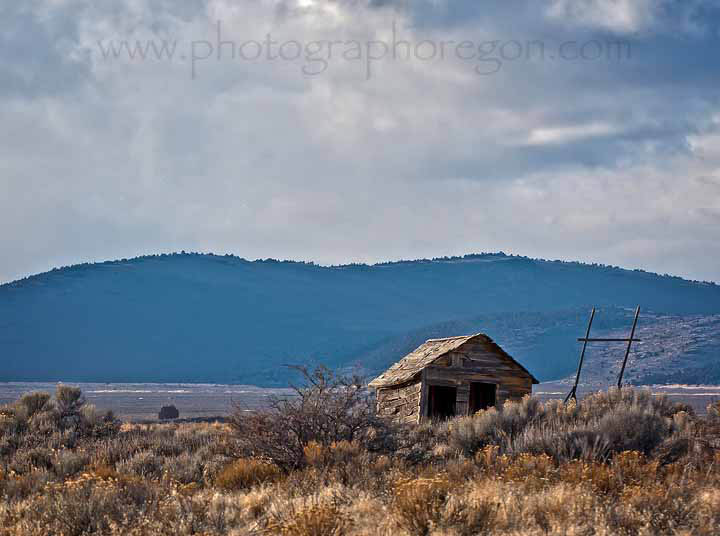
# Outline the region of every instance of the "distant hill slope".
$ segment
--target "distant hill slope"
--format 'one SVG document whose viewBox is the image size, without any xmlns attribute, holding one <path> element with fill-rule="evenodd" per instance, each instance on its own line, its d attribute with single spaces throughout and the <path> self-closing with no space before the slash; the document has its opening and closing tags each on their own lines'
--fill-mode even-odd
<svg viewBox="0 0 720 536">
<path fill-rule="evenodd" d="M 369 374 L 381 370 L 426 336 L 447 336 L 473 331 L 485 331 L 543 380 L 558 378 L 574 370 L 577 344 L 590 306 L 607 307 L 607 314 L 597 316 L 597 329 L 627 329 L 629 308 L 641 303 L 645 311 L 674 318 L 701 317 L 720 314 L 720 286 L 603 266 L 539 260 L 501 254 L 472 255 L 457 258 L 332 267 L 269 260 L 251 262 L 236 257 L 194 254 L 173 254 L 67 267 L 0 286 L 0 381 L 128 381 L 139 382 L 186 381 L 276 385 L 286 383 L 290 373 L 282 364 L 322 362 L 334 367 L 358 364 Z M 703 337 L 716 340 L 718 335 L 704 333 Z"/>
</svg>

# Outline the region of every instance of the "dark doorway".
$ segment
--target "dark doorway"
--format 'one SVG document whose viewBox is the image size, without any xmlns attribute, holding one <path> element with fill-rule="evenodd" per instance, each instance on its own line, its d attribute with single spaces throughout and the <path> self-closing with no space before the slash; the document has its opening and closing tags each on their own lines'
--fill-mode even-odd
<svg viewBox="0 0 720 536">
<path fill-rule="evenodd" d="M 470 414 L 473 414 L 478 411 L 486 409 L 496 405 L 496 390 L 497 386 L 493 384 L 477 382 L 472 382 L 470 388 L 469 404 Z"/>
<path fill-rule="evenodd" d="M 455 415 L 456 395 L 457 391 L 455 387 L 429 385 L 428 416 L 432 418 L 445 419 Z"/>
</svg>

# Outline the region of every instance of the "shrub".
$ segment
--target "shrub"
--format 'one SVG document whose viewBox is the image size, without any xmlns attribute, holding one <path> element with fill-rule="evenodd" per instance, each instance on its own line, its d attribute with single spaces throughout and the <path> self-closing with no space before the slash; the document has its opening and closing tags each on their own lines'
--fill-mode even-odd
<svg viewBox="0 0 720 536">
<path fill-rule="evenodd" d="M 592 460 L 605 460 L 609 454 L 608 442 L 598 431 L 590 429 L 573 427 L 561 428 L 546 424 L 542 424 L 537 426 L 529 427 L 513 438 L 507 444 L 507 451 L 515 455 L 520 455 L 524 453 L 548 455 L 559 461 L 568 461 L 577 459 Z"/>
<path fill-rule="evenodd" d="M 235 491 L 252 487 L 259 484 L 277 479 L 280 473 L 277 467 L 270 463 L 255 459 L 238 459 L 224 467 L 216 477 L 215 482 L 216 486 L 227 491 Z"/>
<path fill-rule="evenodd" d="M 396 525 L 414 535 L 427 536 L 438 524 L 441 518 L 444 507 L 448 499 L 453 484 L 446 479 L 437 478 L 420 478 L 398 483 L 395 488 L 391 507 Z"/>
<path fill-rule="evenodd" d="M 614 457 L 610 465 L 614 478 L 620 482 L 625 486 L 630 485 L 642 485 L 655 480 L 659 465 L 658 461 L 650 461 L 642 453 L 635 451 L 626 451 L 618 454 Z"/>
<path fill-rule="evenodd" d="M 693 440 L 687 437 L 673 437 L 668 438 L 655 449 L 652 454 L 662 465 L 672 464 L 676 462 L 688 454 L 691 450 L 694 444 Z"/>
<path fill-rule="evenodd" d="M 162 406 L 159 412 L 159 419 L 162 420 L 176 419 L 179 418 L 179 411 L 173 404 L 168 406 Z"/>
<path fill-rule="evenodd" d="M 129 459 L 117 464 L 118 471 L 122 473 L 134 474 L 141 477 L 150 478 L 156 478 L 160 476 L 162 471 L 162 459 L 150 451 L 143 451 L 136 454 Z"/>
<path fill-rule="evenodd" d="M 620 407 L 602 417 L 598 424 L 598 429 L 607 442 L 610 450 L 617 452 L 633 450 L 648 454 L 664 440 L 669 434 L 670 429 L 667 421 L 661 415 L 636 407 Z"/>
<path fill-rule="evenodd" d="M 446 436 L 449 447 L 466 455 L 472 455 L 488 445 L 497 445 L 505 452 L 515 455 L 524 453 L 547 454 L 559 461 L 577 459 L 604 460 L 614 452 L 634 450 L 647 454 L 673 434 L 690 434 L 690 414 L 685 412 L 682 405 L 672 404 L 663 396 L 656 397 L 647 392 L 624 388 L 591 395 L 578 403 L 563 404 L 557 400 L 542 404 L 535 398 L 525 397 L 521 402 L 507 402 L 499 409 L 492 408 L 467 417 L 460 417 L 443 424 L 434 432 L 441 437 Z"/>
<path fill-rule="evenodd" d="M 53 472 L 60 478 L 65 478 L 79 473 L 90 461 L 90 456 L 85 452 L 81 452 L 64 449 L 57 453 L 55 458 L 52 463 Z"/>
<path fill-rule="evenodd" d="M 31 534 L 57 534 L 70 535 L 93 534 L 109 534 L 113 528 L 113 534 L 130 533 L 129 520 L 138 519 L 142 512 L 152 510 L 158 504 L 158 494 L 143 482 L 123 483 L 113 486 L 90 479 L 79 479 L 64 485 L 53 485 L 42 495 L 36 497 L 26 505 L 27 516 L 26 525 L 35 529 Z"/>
<path fill-rule="evenodd" d="M 620 500 L 623 507 L 619 509 L 620 528 L 626 533 L 630 532 L 650 534 L 675 534 L 690 533 L 694 511 L 693 503 L 682 496 L 682 491 L 677 489 L 669 489 L 657 483 L 647 484 L 640 486 L 628 486 L 622 493 Z M 636 527 L 643 528 L 637 531 Z"/>
<path fill-rule="evenodd" d="M 447 432 L 449 446 L 462 452 L 467 455 L 472 455 L 487 445 L 503 443 L 524 431 L 533 423 L 541 421 L 547 414 L 543 405 L 535 398 L 526 395 L 520 402 L 508 401 L 500 409 L 490 408 L 467 417 L 462 417 L 449 421 L 445 425 Z"/>
<path fill-rule="evenodd" d="M 662 417 L 671 417 L 678 412 L 687 410 L 687 405 L 671 402 L 665 394 L 654 395 L 647 389 L 635 389 L 631 387 L 624 387 L 620 389 L 612 387 L 607 391 L 594 393 L 584 398 L 579 404 L 580 418 L 586 421 L 601 418 L 605 415 L 623 407 L 632 407 L 652 413 Z"/>
<path fill-rule="evenodd" d="M 497 514 L 499 503 L 476 490 L 472 490 L 468 493 L 463 493 L 459 491 L 451 495 L 447 502 L 440 522 L 444 528 L 443 533 L 456 534 L 463 536 L 475 536 L 495 533 L 494 526 L 497 519 Z"/>
<path fill-rule="evenodd" d="M 375 417 L 375 410 L 360 378 L 338 376 L 321 366 L 312 373 L 303 368 L 298 369 L 306 380 L 306 386 L 295 388 L 295 396 L 272 399 L 270 410 L 249 414 L 238 406 L 230 421 L 242 456 L 269 459 L 285 471 L 300 467 L 305 461 L 304 449 L 311 441 L 326 447 L 334 443 L 360 441 L 366 448 L 382 442 L 388 426 Z"/>
<path fill-rule="evenodd" d="M 312 440 L 304 449 L 304 454 L 305 460 L 308 465 L 318 467 L 347 464 L 355 462 L 360 458 L 364 451 L 358 443 L 345 441 L 335 442 L 328 446 L 325 446 Z"/>
<path fill-rule="evenodd" d="M 0 496 L 2 496 L 4 501 L 20 501 L 44 489 L 51 477 L 51 475 L 44 469 L 35 470 L 23 475 L 14 475 L 0 479 Z"/>
<path fill-rule="evenodd" d="M 306 463 L 311 466 L 320 467 L 329 463 L 330 456 L 329 449 L 314 441 L 310 441 L 304 448 L 304 454 Z"/>
<path fill-rule="evenodd" d="M 56 393 L 55 395 L 57 407 L 60 413 L 61 418 L 75 416 L 79 415 L 81 408 L 85 405 L 86 401 L 80 388 L 64 385 L 58 385 L 56 389 Z"/>
<path fill-rule="evenodd" d="M 51 398 L 50 394 L 45 392 L 30 392 L 32 393 L 27 393 L 21 396 L 17 403 L 20 407 L 24 409 L 24 417 L 31 420 L 36 414 L 50 410 L 53 408 L 50 398 Z"/>
<path fill-rule="evenodd" d="M 503 414 L 494 408 L 479 412 L 472 416 L 458 418 L 446 423 L 448 439 L 448 446 L 467 455 L 471 455 L 480 450 L 486 445 L 497 442 L 501 438 Z"/>
<path fill-rule="evenodd" d="M 114 415 L 113 411 L 98 412 L 93 405 L 85 405 L 80 409 L 76 423 L 76 430 L 81 437 L 85 437 L 102 438 L 115 436 L 120 429 L 121 423 Z"/>
<path fill-rule="evenodd" d="M 717 401 L 712 403 L 707 406 L 707 413 L 710 418 L 716 419 L 720 419 L 720 401 Z"/>
<path fill-rule="evenodd" d="M 25 474 L 30 472 L 34 469 L 50 469 L 52 466 L 52 452 L 45 447 L 35 447 L 26 450 L 22 450 L 16 453 L 10 464 L 10 468 L 18 474 Z"/>
<path fill-rule="evenodd" d="M 270 515 L 271 519 L 267 527 L 267 534 L 277 534 L 285 536 L 338 536 L 346 534 L 352 523 L 350 518 L 342 510 L 338 500 L 334 497 L 328 499 L 313 495 L 307 498 L 296 501 L 289 500 L 272 508 Z"/>
<path fill-rule="evenodd" d="M 188 452 L 185 452 L 176 457 L 167 458 L 164 465 L 164 470 L 167 477 L 174 481 L 184 484 L 188 484 L 194 482 L 202 482 L 204 474 L 205 464 L 200 456 L 196 454 L 192 454 Z"/>
<path fill-rule="evenodd" d="M 100 415 L 91 404 L 87 406 L 79 388 L 61 385 L 57 389 L 54 404 L 47 393 L 37 392 L 24 394 L 13 404 L 0 408 L 0 452 L 6 456 L 18 449 L 45 446 L 56 448 L 74 447 L 80 439 L 92 437 L 111 437 L 119 431 L 120 423 L 110 411 Z"/>
</svg>

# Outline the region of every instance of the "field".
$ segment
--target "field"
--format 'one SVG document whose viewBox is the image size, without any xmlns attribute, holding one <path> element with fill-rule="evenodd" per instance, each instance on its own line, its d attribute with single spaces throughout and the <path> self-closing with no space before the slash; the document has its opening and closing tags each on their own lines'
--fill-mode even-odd
<svg viewBox="0 0 720 536">
<path fill-rule="evenodd" d="M 270 388 L 242 385 L 167 383 L 72 383 L 81 389 L 87 401 L 100 410 L 112 410 L 117 417 L 126 422 L 144 422 L 157 420 L 159 409 L 165 405 L 174 405 L 179 409 L 181 419 L 195 419 L 228 415 L 237 405 L 249 410 L 265 409 L 272 397 L 285 396 L 291 393 L 290 389 Z M 703 414 L 709 404 L 720 401 L 720 386 L 656 385 L 640 388 L 650 390 L 653 394 L 664 395 L 671 401 L 690 405 L 696 413 Z M 39 391 L 53 392 L 57 384 L 49 382 L 0 382 L 0 404 L 12 403 L 26 392 Z M 533 387 L 533 394 L 542 401 L 564 398 L 571 388 L 572 378 L 560 381 L 543 382 Z M 578 394 L 581 398 L 588 394 L 606 389 L 609 384 L 584 382 L 579 385 Z"/>
<path fill-rule="evenodd" d="M 530 534 L 717 534 L 720 528 L 720 407 L 711 407 L 706 415 L 696 417 L 691 407 L 630 389 L 593 394 L 571 405 L 529 398 L 472 416 L 402 428 L 375 420 L 361 392 L 348 382 L 341 391 L 336 381 L 321 374 L 294 399 L 274 403 L 265 413 L 238 412 L 229 423 L 124 424 L 86 404 L 79 390 L 61 386 L 55 395 L 29 394 L 2 408 L 0 420 L 0 535 L 160 534 L 409 535 Z"/>
<path fill-rule="evenodd" d="M 100 410 L 112 410 L 116 416 L 122 420 L 135 422 L 157 420 L 159 409 L 165 405 L 173 405 L 177 407 L 182 419 L 194 419 L 226 415 L 239 405 L 246 409 L 251 410 L 267 407 L 269 399 L 275 396 L 284 396 L 291 393 L 291 389 L 267 388 L 245 385 L 166 383 L 96 383 L 84 382 L 71 384 L 81 389 L 87 401 Z M 53 392 L 57 384 L 48 382 L 0 382 L 0 404 L 13 402 L 25 392 L 40 391 Z M 720 388 L 717 388 L 718 398 L 720 398 Z"/>
</svg>

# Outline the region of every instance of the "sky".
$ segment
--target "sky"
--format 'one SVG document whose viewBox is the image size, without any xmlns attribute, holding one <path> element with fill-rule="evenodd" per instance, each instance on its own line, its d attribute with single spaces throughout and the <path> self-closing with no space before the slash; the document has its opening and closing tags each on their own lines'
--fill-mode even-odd
<svg viewBox="0 0 720 536">
<path fill-rule="evenodd" d="M 616 265 L 720 282 L 720 6 L 715 0 L 244 0 L 2 0 L 0 12 L 0 283 L 68 264 L 183 250 L 236 254 L 243 257 L 311 260 L 324 264 L 423 258 L 491 251 Z"/>
</svg>

